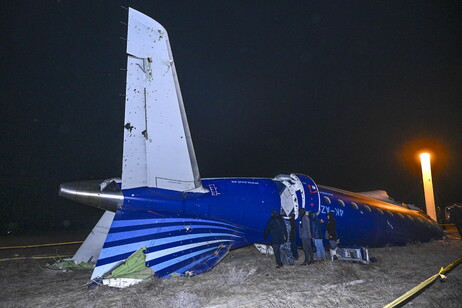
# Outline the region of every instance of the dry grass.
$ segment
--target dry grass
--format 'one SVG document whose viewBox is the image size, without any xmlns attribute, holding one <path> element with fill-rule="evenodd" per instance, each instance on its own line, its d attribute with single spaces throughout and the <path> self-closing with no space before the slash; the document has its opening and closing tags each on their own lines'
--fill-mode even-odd
<svg viewBox="0 0 462 308">
<path fill-rule="evenodd" d="M 446 240 L 411 245 L 403 247 L 390 247 L 370 249 L 370 255 L 378 258 L 378 262 L 366 265 L 335 261 L 320 262 L 307 266 L 295 265 L 277 269 L 273 257 L 262 255 L 252 246 L 232 251 L 214 270 L 196 277 L 184 277 L 165 279 L 152 279 L 123 290 L 101 287 L 89 289 L 85 285 L 91 273 L 87 270 L 65 273 L 42 270 L 47 260 L 14 261 L 0 262 L 0 307 L 200 307 L 381 307 L 432 275 L 462 255 L 461 240 Z M 445 282 L 437 282 L 422 294 L 407 305 L 409 307 L 462 307 L 462 265 L 449 273 Z M 48 248 L 34 253 L 65 253 L 55 248 Z M 58 249 L 76 249 L 70 247 Z M 4 250 L 1 257 L 6 257 Z M 14 251 L 20 254 L 25 251 Z"/>
</svg>

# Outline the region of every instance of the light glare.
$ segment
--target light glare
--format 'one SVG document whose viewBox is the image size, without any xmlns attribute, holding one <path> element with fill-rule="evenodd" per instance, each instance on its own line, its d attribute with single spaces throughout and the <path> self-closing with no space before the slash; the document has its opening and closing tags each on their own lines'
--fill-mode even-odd
<svg viewBox="0 0 462 308">
<path fill-rule="evenodd" d="M 432 179 L 431 173 L 430 156 L 429 152 L 420 154 L 422 170 L 422 177 L 423 181 L 425 198 L 427 214 L 436 221 L 436 213 L 434 197 Z"/>
</svg>

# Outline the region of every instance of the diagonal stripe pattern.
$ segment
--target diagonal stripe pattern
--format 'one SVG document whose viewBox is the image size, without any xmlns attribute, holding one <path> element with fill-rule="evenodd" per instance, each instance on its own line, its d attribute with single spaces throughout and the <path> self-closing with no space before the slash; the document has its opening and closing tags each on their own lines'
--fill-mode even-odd
<svg viewBox="0 0 462 308">
<path fill-rule="evenodd" d="M 148 219 L 114 220 L 112 224 L 93 273 L 91 279 L 101 277 L 122 263 L 133 253 L 140 248 L 146 248 L 146 265 L 154 270 L 156 277 L 168 277 L 173 273 L 183 274 L 193 267 L 202 262 L 206 262 L 221 251 L 227 251 L 231 245 L 244 241 L 244 234 L 242 229 L 233 225 L 211 220 L 183 218 L 160 218 L 158 219 Z"/>
</svg>

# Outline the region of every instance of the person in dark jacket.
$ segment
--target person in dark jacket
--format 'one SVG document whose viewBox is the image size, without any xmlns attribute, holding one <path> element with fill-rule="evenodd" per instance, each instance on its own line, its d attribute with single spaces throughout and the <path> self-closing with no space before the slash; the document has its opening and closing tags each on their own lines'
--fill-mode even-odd
<svg viewBox="0 0 462 308">
<path fill-rule="evenodd" d="M 336 221 L 334 217 L 334 213 L 330 212 L 327 214 L 328 220 L 326 224 L 322 219 L 321 222 L 326 226 L 327 238 L 329 240 L 330 252 L 331 260 L 338 259 L 337 255 L 336 254 L 338 238 L 337 239 L 336 225 Z"/>
<path fill-rule="evenodd" d="M 291 230 L 289 235 L 289 239 L 291 244 L 291 248 L 292 254 L 295 260 L 298 260 L 298 253 L 296 243 L 296 229 L 297 225 L 295 219 L 295 215 L 293 212 L 290 216 L 289 223 L 290 221 Z"/>
<path fill-rule="evenodd" d="M 323 244 L 323 237 L 324 233 L 323 230 L 323 226 L 317 215 L 317 213 L 311 211 L 310 215 L 310 219 L 312 238 L 314 239 L 315 247 L 316 245 L 316 250 L 317 260 L 325 260 L 326 258 L 325 250 Z"/>
<path fill-rule="evenodd" d="M 280 246 L 287 241 L 288 237 L 286 226 L 283 218 L 279 214 L 276 209 L 272 210 L 272 215 L 267 224 L 264 231 L 264 239 L 265 241 L 269 233 L 271 238 L 271 242 L 276 262 L 278 268 L 282 267 Z"/>
<path fill-rule="evenodd" d="M 314 261 L 313 252 L 311 241 L 312 236 L 311 234 L 310 221 L 305 209 L 303 208 L 299 210 L 300 218 L 300 222 L 299 235 L 302 242 L 302 246 L 305 254 L 305 259 L 302 265 L 306 265 L 309 264 Z"/>
</svg>

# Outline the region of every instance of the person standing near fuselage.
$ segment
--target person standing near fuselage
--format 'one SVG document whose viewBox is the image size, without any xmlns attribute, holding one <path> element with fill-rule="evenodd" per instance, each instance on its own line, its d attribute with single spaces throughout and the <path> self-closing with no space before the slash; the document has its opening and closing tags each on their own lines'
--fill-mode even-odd
<svg viewBox="0 0 462 308">
<path fill-rule="evenodd" d="M 289 222 L 290 222 L 291 230 L 289 235 L 289 239 L 291 244 L 291 248 L 292 254 L 295 260 L 298 260 L 299 256 L 298 257 L 298 252 L 296 244 L 296 232 L 297 224 L 295 220 L 295 214 L 291 212 Z"/>
<path fill-rule="evenodd" d="M 312 235 L 311 234 L 310 221 L 305 209 L 303 208 L 299 210 L 300 216 L 300 222 L 299 235 L 302 242 L 303 249 L 305 254 L 305 259 L 302 265 L 306 265 L 311 263 L 313 260 L 313 252 L 311 242 Z"/>
<path fill-rule="evenodd" d="M 312 237 L 314 241 L 316 247 L 316 251 L 317 259 L 318 261 L 327 259 L 326 258 L 325 249 L 324 250 L 323 240 L 323 236 L 324 234 L 322 224 L 317 215 L 317 213 L 311 212 L 310 215 L 310 220 Z"/>
<path fill-rule="evenodd" d="M 289 221 L 283 218 L 284 223 L 285 223 L 287 234 L 289 235 L 285 243 L 284 243 L 280 246 L 281 252 L 281 260 L 283 265 L 289 264 L 290 265 L 294 265 L 294 257 L 292 251 L 290 238 L 291 230 L 291 225 Z"/>
<path fill-rule="evenodd" d="M 273 250 L 277 267 L 278 268 L 283 266 L 281 259 L 281 251 L 280 249 L 281 245 L 287 241 L 288 237 L 286 226 L 283 218 L 279 215 L 277 210 L 272 210 L 272 215 L 267 224 L 264 231 L 264 239 L 265 241 L 269 233 L 271 239 L 271 243 Z"/>
<path fill-rule="evenodd" d="M 329 239 L 330 252 L 331 260 L 338 259 L 337 254 L 336 256 L 338 237 L 337 239 L 336 225 L 336 221 L 334 217 L 334 213 L 330 212 L 327 214 L 328 220 L 326 224 L 322 219 L 321 222 L 326 226 L 327 236 L 328 241 Z"/>
</svg>

